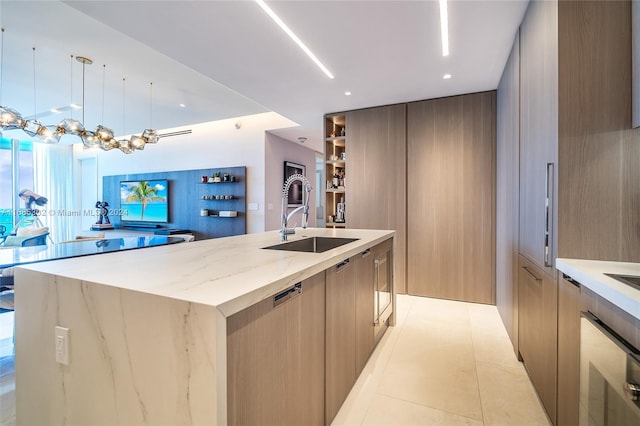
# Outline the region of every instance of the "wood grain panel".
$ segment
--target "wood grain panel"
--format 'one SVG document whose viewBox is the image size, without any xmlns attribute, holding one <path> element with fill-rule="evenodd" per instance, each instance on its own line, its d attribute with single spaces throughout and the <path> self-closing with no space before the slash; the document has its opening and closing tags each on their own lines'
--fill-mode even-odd
<svg viewBox="0 0 640 426">
<path fill-rule="evenodd" d="M 326 270 L 326 382 L 325 405 L 325 422 L 330 425 L 356 380 L 355 345 L 356 338 L 355 305 L 355 259 L 351 263 L 339 269 L 335 267 Z"/>
<path fill-rule="evenodd" d="M 408 189 L 408 292 L 411 294 L 484 303 L 495 303 L 494 269 L 495 251 L 495 92 L 482 93 L 411 103 L 408 108 Z"/>
<path fill-rule="evenodd" d="M 392 229 L 396 231 L 395 269 L 396 289 L 399 294 L 406 292 L 406 150 L 406 104 L 401 104 L 347 112 L 346 117 L 348 141 L 347 152 L 347 186 L 349 192 L 347 210 L 349 227 L 365 229 Z"/>
<path fill-rule="evenodd" d="M 558 131 L 558 25 L 557 2 L 534 1 L 530 3 L 520 29 L 520 60 L 521 66 L 520 79 L 521 95 L 520 124 L 520 167 L 519 252 L 539 266 L 544 267 L 545 194 L 546 174 L 546 163 L 554 163 L 557 167 Z M 557 233 L 552 232 L 553 257 L 556 257 Z M 554 211 L 553 230 L 555 230 L 557 203 L 553 199 L 551 207 Z"/>
<path fill-rule="evenodd" d="M 296 425 L 324 425 L 325 311 L 325 273 L 322 272 L 302 282 L 302 294 L 275 307 L 271 297 L 232 316 L 227 320 L 228 406 L 228 420 L 231 425 L 263 425 L 267 424 Z"/>
<path fill-rule="evenodd" d="M 557 365 L 558 289 L 555 277 L 523 256 L 519 256 L 519 284 L 519 350 L 526 369 L 533 384 L 552 423 L 555 424 L 557 412 Z"/>
<path fill-rule="evenodd" d="M 558 401 L 557 426 L 573 426 L 579 424 L 580 348 L 580 313 L 584 308 L 581 298 L 580 287 L 564 279 L 559 278 L 558 299 Z"/>
<path fill-rule="evenodd" d="M 640 129 L 631 129 L 631 2 L 559 2 L 559 68 L 560 142 L 559 159 L 562 166 L 559 170 L 559 256 L 565 257 L 638 262 L 640 258 L 640 159 Z"/>
<path fill-rule="evenodd" d="M 517 34 L 514 43 L 497 90 L 497 128 L 496 141 L 497 145 L 496 180 L 496 305 L 517 354 L 518 351 L 518 296 L 517 292 L 518 268 L 519 185 L 519 113 L 520 109 L 519 82 L 520 62 L 519 55 L 519 34 Z"/>
<path fill-rule="evenodd" d="M 355 270 L 356 290 L 355 307 L 356 323 L 355 350 L 356 376 L 360 374 L 370 356 L 374 346 L 374 292 L 375 254 L 378 247 L 377 246 L 355 257 Z"/>
</svg>

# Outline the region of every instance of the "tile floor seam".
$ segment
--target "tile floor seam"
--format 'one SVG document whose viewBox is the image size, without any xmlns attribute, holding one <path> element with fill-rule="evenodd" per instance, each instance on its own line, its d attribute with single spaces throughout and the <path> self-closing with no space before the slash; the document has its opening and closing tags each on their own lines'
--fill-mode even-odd
<svg viewBox="0 0 640 426">
<path fill-rule="evenodd" d="M 478 422 L 482 422 L 484 425 L 484 419 L 480 419 L 472 417 L 462 414 L 458 412 L 450 411 L 428 405 L 423 404 L 413 401 L 405 399 L 399 398 L 395 396 L 381 392 L 375 392 L 375 394 L 389 398 L 406 403 L 436 411 L 451 415 L 462 417 Z"/>
<path fill-rule="evenodd" d="M 478 397 L 480 401 L 480 410 L 482 417 L 482 422 L 484 426 L 486 424 L 482 393 L 480 387 L 480 380 L 478 372 L 478 360 L 476 354 L 476 346 L 474 342 L 474 327 L 472 322 L 471 313 L 469 309 L 469 305 L 467 305 L 466 308 L 468 319 L 470 326 L 471 342 L 471 346 L 473 354 L 476 383 L 477 387 Z"/>
</svg>

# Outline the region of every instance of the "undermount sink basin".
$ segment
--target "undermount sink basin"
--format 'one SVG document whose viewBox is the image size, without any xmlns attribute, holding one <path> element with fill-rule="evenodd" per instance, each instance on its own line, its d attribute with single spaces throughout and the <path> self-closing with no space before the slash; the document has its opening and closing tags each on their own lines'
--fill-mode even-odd
<svg viewBox="0 0 640 426">
<path fill-rule="evenodd" d="M 605 275 L 606 275 L 617 280 L 633 287 L 639 290 L 640 290 L 640 276 L 628 275 L 617 274 L 605 273 Z"/>
<path fill-rule="evenodd" d="M 273 246 L 265 247 L 262 249 L 279 250 L 315 253 L 322 253 L 352 242 L 358 240 L 357 238 L 320 237 L 312 237 L 294 241 L 281 243 Z"/>
</svg>

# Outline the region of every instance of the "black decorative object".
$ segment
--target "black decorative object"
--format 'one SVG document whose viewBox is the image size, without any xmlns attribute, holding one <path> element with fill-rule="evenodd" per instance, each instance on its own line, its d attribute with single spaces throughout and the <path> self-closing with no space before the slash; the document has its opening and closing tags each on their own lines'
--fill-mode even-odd
<svg viewBox="0 0 640 426">
<path fill-rule="evenodd" d="M 105 201 L 97 201 L 95 207 L 100 210 L 98 211 L 99 215 L 98 221 L 95 223 L 99 225 L 106 224 L 104 225 L 111 224 L 108 215 L 108 211 L 109 203 Z"/>
</svg>

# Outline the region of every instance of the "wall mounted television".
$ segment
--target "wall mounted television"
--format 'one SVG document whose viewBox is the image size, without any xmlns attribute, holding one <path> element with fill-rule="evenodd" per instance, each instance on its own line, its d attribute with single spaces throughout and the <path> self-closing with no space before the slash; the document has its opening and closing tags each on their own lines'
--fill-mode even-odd
<svg viewBox="0 0 640 426">
<path fill-rule="evenodd" d="M 120 181 L 120 221 L 130 223 L 167 223 L 169 214 L 168 201 L 168 180 L 163 179 L 159 180 L 146 180 Z"/>
</svg>

